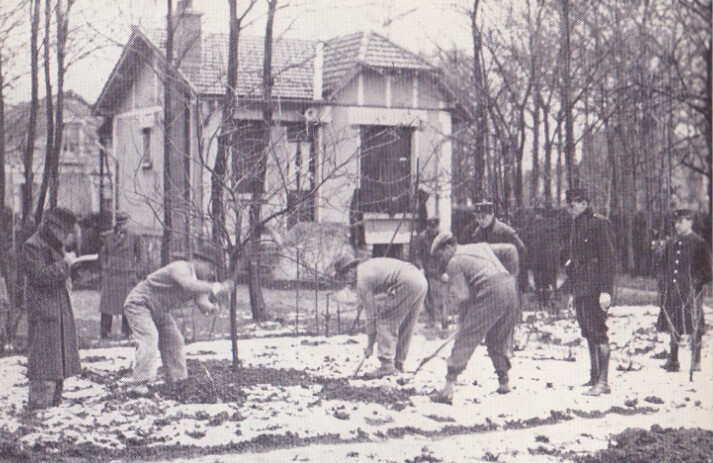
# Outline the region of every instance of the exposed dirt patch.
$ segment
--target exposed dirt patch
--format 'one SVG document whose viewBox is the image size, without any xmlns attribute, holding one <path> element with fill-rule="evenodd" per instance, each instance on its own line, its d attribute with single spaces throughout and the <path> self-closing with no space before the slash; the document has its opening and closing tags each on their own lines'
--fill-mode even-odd
<svg viewBox="0 0 713 463">
<path fill-rule="evenodd" d="M 220 360 L 200 361 L 188 358 L 188 380 L 174 384 L 162 383 L 150 387 L 150 394 L 186 404 L 230 402 L 242 402 L 246 397 L 244 388 L 261 385 L 269 385 L 277 387 L 297 386 L 307 388 L 321 384 L 321 389 L 316 395 L 317 403 L 322 400 L 338 400 L 362 403 L 377 403 L 394 410 L 402 410 L 411 404 L 410 397 L 416 394 L 416 389 L 384 386 L 357 386 L 350 384 L 347 378 L 328 378 L 310 374 L 304 371 L 293 369 L 280 369 L 264 367 L 241 366 L 237 382 L 229 360 Z M 97 373 L 84 368 L 82 377 L 91 381 L 109 386 L 113 398 L 119 399 L 132 398 L 132 393 L 115 386 L 117 380 L 129 372 L 125 369 L 121 369 L 115 374 Z"/>
<path fill-rule="evenodd" d="M 628 429 L 610 439 L 609 448 L 583 457 L 578 457 L 573 460 L 579 463 L 704 463 L 713 461 L 713 432 L 699 428 L 689 429 L 678 429 L 668 428 L 664 429 L 658 425 L 653 425 L 650 430 L 636 429 Z"/>
</svg>

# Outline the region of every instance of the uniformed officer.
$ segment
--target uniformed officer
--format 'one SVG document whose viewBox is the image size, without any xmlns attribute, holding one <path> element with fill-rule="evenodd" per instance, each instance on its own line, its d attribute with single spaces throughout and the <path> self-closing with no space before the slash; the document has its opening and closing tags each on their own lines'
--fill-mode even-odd
<svg viewBox="0 0 713 463">
<path fill-rule="evenodd" d="M 102 274 L 102 280 L 100 304 L 100 332 L 101 338 L 108 338 L 111 332 L 113 316 L 122 316 L 122 334 L 127 338 L 130 334 L 129 322 L 123 312 L 124 303 L 130 291 L 147 273 L 147 254 L 143 239 L 140 235 L 128 229 L 129 216 L 123 212 L 117 212 L 116 217 L 116 223 L 113 229 L 102 234 L 103 243 L 100 252 L 100 258 Z"/>
<path fill-rule="evenodd" d="M 516 276 L 518 272 L 517 250 L 513 245 L 504 243 L 496 244 L 481 243 L 458 246 L 451 232 L 443 232 L 433 241 L 432 253 L 447 269 L 450 303 L 459 309 L 459 323 L 454 345 L 447 363 L 446 385 L 431 398 L 435 402 L 452 403 L 453 388 L 458 376 L 466 367 L 476 347 L 485 339 L 488 352 L 499 380 L 498 393 L 504 394 L 510 391 L 508 374 L 511 364 L 509 359 L 512 336 L 517 317 L 518 296 L 516 286 Z"/>
<path fill-rule="evenodd" d="M 447 312 L 445 306 L 445 293 L 447 290 L 447 286 L 441 279 L 441 273 L 438 268 L 437 264 L 431 257 L 431 246 L 435 238 L 439 232 L 439 219 L 436 217 L 427 218 L 427 228 L 422 232 L 418 234 L 415 240 L 415 249 L 413 255 L 413 259 L 414 265 L 423 271 L 428 281 L 428 289 L 424 305 L 431 324 L 441 323 L 442 328 L 447 328 Z"/>
<path fill-rule="evenodd" d="M 711 249 L 701 237 L 692 231 L 693 211 L 689 209 L 678 209 L 675 214 L 675 223 L 676 235 L 666 241 L 660 261 L 662 274 L 661 299 L 662 305 L 657 324 L 657 330 L 669 332 L 671 336 L 670 345 L 671 349 L 669 357 L 663 367 L 666 371 L 675 372 L 679 370 L 678 347 L 681 335 L 692 335 L 694 344 L 692 366 L 694 371 L 701 371 L 701 342 L 705 327 L 702 302 L 705 286 L 711 282 L 712 275 L 711 264 Z"/>
<path fill-rule="evenodd" d="M 521 292 L 525 292 L 529 285 L 526 266 L 527 258 L 527 248 L 514 229 L 509 226 L 495 217 L 493 202 L 487 201 L 483 201 L 475 205 L 475 210 L 477 227 L 473 235 L 472 242 L 475 243 L 483 242 L 490 243 L 508 243 L 514 245 L 517 249 L 520 268 L 520 273 L 518 276 L 518 284 Z"/>
<path fill-rule="evenodd" d="M 337 279 L 355 288 L 366 313 L 367 346 L 364 353 L 367 358 L 373 354 L 374 344 L 378 344 L 378 355 L 381 365 L 378 369 L 365 375 L 365 379 L 374 379 L 396 374 L 396 370 L 403 372 L 403 366 L 407 356 L 412 336 L 426 296 L 428 284 L 422 272 L 411 263 L 391 258 L 373 258 L 361 263 L 355 258 L 350 256 L 341 256 L 334 264 Z"/>
<path fill-rule="evenodd" d="M 588 342 L 591 366 L 590 379 L 584 386 L 592 386 L 585 394 L 594 396 L 611 392 L 608 382 L 608 373 L 610 354 L 607 331 L 607 310 L 611 306 L 616 262 L 612 226 L 608 219 L 594 212 L 589 205 L 586 189 L 574 188 L 567 191 L 566 195 L 568 212 L 573 219 L 571 233 L 565 255 L 569 257 L 565 264 L 565 271 L 571 283 L 573 302 L 583 336 Z"/>
</svg>

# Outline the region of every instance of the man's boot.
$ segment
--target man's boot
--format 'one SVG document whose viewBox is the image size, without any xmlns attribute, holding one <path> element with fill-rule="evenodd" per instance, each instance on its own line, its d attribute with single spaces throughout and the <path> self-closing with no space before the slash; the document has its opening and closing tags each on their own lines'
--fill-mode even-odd
<svg viewBox="0 0 713 463">
<path fill-rule="evenodd" d="M 590 356 L 590 378 L 588 382 L 581 385 L 588 387 L 593 387 L 597 383 L 599 376 L 599 358 L 597 346 L 591 341 L 588 341 L 589 352 Z"/>
<path fill-rule="evenodd" d="M 597 383 L 590 389 L 583 394 L 585 395 L 594 396 L 598 396 L 602 394 L 608 394 L 612 392 L 608 384 L 608 372 L 610 356 L 610 349 L 608 344 L 600 344 L 596 346 L 598 351 L 599 367 L 599 375 Z"/>
<path fill-rule="evenodd" d="M 701 371 L 701 355 L 702 343 L 702 339 L 699 339 L 696 344 L 693 354 L 692 363 L 693 364 L 692 369 L 697 372 Z"/>
<path fill-rule="evenodd" d="M 386 376 L 391 376 L 395 374 L 396 370 L 392 359 L 388 359 L 380 358 L 381 366 L 375 370 L 368 372 L 364 375 L 364 379 L 369 380 L 377 379 L 382 378 Z"/>
<path fill-rule="evenodd" d="M 405 372 L 404 371 L 404 367 L 403 362 L 398 361 L 394 361 L 394 365 L 396 370 L 401 373 Z"/>
<path fill-rule="evenodd" d="M 499 386 L 496 392 L 500 394 L 508 394 L 511 390 L 509 386 L 509 377 L 507 371 L 497 371 Z"/>
<path fill-rule="evenodd" d="M 668 372 L 679 372 L 680 366 L 678 359 L 678 353 L 679 347 L 677 341 L 672 337 L 670 345 L 670 354 L 666 362 L 661 367 Z"/>
</svg>

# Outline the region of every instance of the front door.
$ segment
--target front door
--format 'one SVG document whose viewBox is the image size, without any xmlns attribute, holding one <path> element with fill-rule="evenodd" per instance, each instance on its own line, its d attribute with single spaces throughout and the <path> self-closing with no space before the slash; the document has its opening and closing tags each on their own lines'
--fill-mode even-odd
<svg viewBox="0 0 713 463">
<path fill-rule="evenodd" d="M 411 140 L 412 128 L 395 126 L 361 126 L 361 133 L 361 208 L 362 212 L 403 213 L 409 211 L 409 195 L 411 180 Z"/>
</svg>

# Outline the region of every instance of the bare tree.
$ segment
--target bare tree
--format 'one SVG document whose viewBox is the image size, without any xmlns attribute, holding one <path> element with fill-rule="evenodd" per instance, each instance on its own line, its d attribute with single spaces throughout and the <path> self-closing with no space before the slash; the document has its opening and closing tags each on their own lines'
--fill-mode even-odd
<svg viewBox="0 0 713 463">
<path fill-rule="evenodd" d="M 172 205 L 171 156 L 171 126 L 173 115 L 171 103 L 172 94 L 173 56 L 174 26 L 173 28 L 173 0 L 167 0 L 166 33 L 166 50 L 164 77 L 164 117 L 163 140 L 164 149 L 163 182 L 163 236 L 161 246 L 161 265 L 165 267 L 170 261 L 173 219 L 172 221 Z"/>
<path fill-rule="evenodd" d="M 22 224 L 23 230 L 31 214 L 34 178 L 33 160 L 34 156 L 36 131 L 37 125 L 37 115 L 39 104 L 38 92 L 39 84 L 39 54 L 38 41 L 40 17 L 41 0 L 30 0 L 30 18 L 31 36 L 29 49 L 30 53 L 30 69 L 31 91 L 30 111 L 27 132 L 27 140 L 23 152 L 24 184 L 22 192 Z"/>
</svg>

